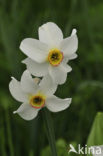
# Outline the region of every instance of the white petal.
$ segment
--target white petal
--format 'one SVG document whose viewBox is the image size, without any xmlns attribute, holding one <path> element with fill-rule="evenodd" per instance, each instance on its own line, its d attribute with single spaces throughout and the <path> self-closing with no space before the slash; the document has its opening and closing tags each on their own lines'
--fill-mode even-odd
<svg viewBox="0 0 103 156">
<path fill-rule="evenodd" d="M 69 56 L 76 52 L 76 51 L 78 47 L 78 39 L 76 33 L 75 29 L 74 31 L 73 29 L 72 34 L 70 37 L 66 38 L 61 42 L 60 47 L 61 50 L 64 54 L 64 56 Z"/>
<path fill-rule="evenodd" d="M 78 57 L 79 56 L 75 53 L 71 55 L 63 58 L 62 64 L 67 64 L 69 61 L 74 59 Z"/>
<path fill-rule="evenodd" d="M 64 64 L 68 63 L 69 60 L 68 57 L 64 57 L 62 63 L 63 61 L 63 65 Z"/>
<path fill-rule="evenodd" d="M 55 96 L 53 96 L 49 98 L 46 100 L 46 106 L 50 111 L 54 112 L 58 112 L 66 109 L 70 106 L 72 98 L 71 100 L 71 98 L 61 99 Z"/>
<path fill-rule="evenodd" d="M 25 70 L 23 74 L 22 73 L 21 82 L 21 86 L 24 91 L 28 93 L 35 93 L 37 91 L 38 87 L 38 86 L 33 79 L 29 72 L 30 71 Z"/>
<path fill-rule="evenodd" d="M 41 92 L 42 92 L 47 95 L 49 96 L 54 94 L 57 88 L 57 85 L 53 82 L 52 78 L 48 75 L 47 75 L 44 77 L 43 78 L 40 83 L 39 85 L 40 87 Z"/>
<path fill-rule="evenodd" d="M 64 73 L 65 72 L 67 72 L 68 73 L 72 71 L 71 65 L 70 67 L 68 64 L 63 64 Z"/>
<path fill-rule="evenodd" d="M 49 22 L 45 24 L 40 27 L 39 28 L 39 37 L 40 41 L 49 44 L 47 45 L 57 46 L 63 39 L 63 35 L 61 30 L 55 23 Z"/>
<path fill-rule="evenodd" d="M 67 73 L 71 71 L 73 69 L 71 67 L 65 64 L 62 64 L 62 63 L 56 67 L 52 67 L 50 64 L 49 69 L 49 73 L 52 78 L 54 82 L 54 83 L 58 84 L 62 84 L 66 81 L 67 75 Z"/>
<path fill-rule="evenodd" d="M 27 94 L 22 90 L 20 82 L 18 81 L 14 78 L 12 78 L 11 82 L 9 84 L 9 89 L 12 95 L 17 101 L 22 102 L 26 102 L 28 98 Z"/>
<path fill-rule="evenodd" d="M 65 64 L 66 64 L 71 60 L 75 59 L 79 56 L 75 53 L 73 54 L 69 56 L 69 54 L 66 58 L 65 56 L 62 62 Z"/>
<path fill-rule="evenodd" d="M 75 59 L 79 56 L 75 53 L 71 55 L 67 58 L 70 60 L 71 60 Z"/>
<path fill-rule="evenodd" d="M 77 32 L 77 30 L 75 29 L 73 29 L 71 35 L 71 36 L 76 34 Z"/>
<path fill-rule="evenodd" d="M 21 62 L 25 64 L 26 64 L 27 68 L 32 75 L 37 76 L 39 77 L 44 76 L 47 74 L 48 70 L 48 63 L 46 62 L 42 63 L 38 63 L 29 58 L 27 58 Z"/>
<path fill-rule="evenodd" d="M 25 54 L 29 57 L 37 62 L 41 62 L 40 63 L 45 61 L 47 57 L 48 53 L 49 50 L 47 45 L 43 43 L 38 40 L 30 38 L 26 38 L 28 39 L 25 39 L 21 42 L 20 47 L 20 48 L 24 54 Z"/>
<path fill-rule="evenodd" d="M 38 114 L 38 111 L 41 109 L 36 109 L 32 107 L 29 103 L 24 103 L 17 109 L 18 110 L 13 112 L 14 114 L 17 113 L 24 119 L 27 120 L 31 120 L 35 118 Z"/>
</svg>

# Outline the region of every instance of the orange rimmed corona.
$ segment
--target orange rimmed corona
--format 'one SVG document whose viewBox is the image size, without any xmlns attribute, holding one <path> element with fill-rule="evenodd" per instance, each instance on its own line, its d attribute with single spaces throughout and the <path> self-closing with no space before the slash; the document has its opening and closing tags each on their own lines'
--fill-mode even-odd
<svg viewBox="0 0 103 156">
<path fill-rule="evenodd" d="M 37 108 L 41 108 L 45 106 L 45 101 L 46 97 L 43 95 L 39 93 L 30 97 L 30 103 L 32 107 Z"/>
<path fill-rule="evenodd" d="M 50 50 L 48 57 L 48 59 L 49 63 L 53 66 L 57 66 L 62 62 L 63 58 L 63 52 L 62 52 L 58 49 L 54 49 Z"/>
</svg>

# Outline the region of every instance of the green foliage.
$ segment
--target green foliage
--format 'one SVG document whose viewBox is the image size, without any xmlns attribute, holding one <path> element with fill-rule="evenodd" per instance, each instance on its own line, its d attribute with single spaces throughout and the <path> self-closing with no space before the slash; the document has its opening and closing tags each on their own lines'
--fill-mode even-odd
<svg viewBox="0 0 103 156">
<path fill-rule="evenodd" d="M 98 112 L 93 123 L 93 125 L 88 138 L 87 143 L 88 147 L 95 146 L 103 145 L 103 121 L 102 123 L 103 119 L 103 113 L 99 112 Z M 90 154 L 87 155 L 90 156 Z"/>
<path fill-rule="evenodd" d="M 103 113 L 99 113 L 101 112 L 97 113 L 97 114 L 93 123 L 93 125 L 91 131 L 89 135 L 88 140 L 87 142 L 88 146 L 97 146 L 95 145 L 99 146 L 97 145 L 103 145 L 103 121 L 102 123 L 103 119 Z"/>
<path fill-rule="evenodd" d="M 68 150 L 66 146 L 67 146 L 65 141 L 63 139 L 59 139 L 56 143 L 57 150 L 58 156 L 68 156 Z M 49 146 L 45 148 L 41 151 L 41 155 L 39 156 L 45 156 L 46 155 L 51 156 L 50 147 Z"/>
<path fill-rule="evenodd" d="M 62 137 L 64 139 L 57 141 L 58 154 L 62 156 L 65 152 L 65 156 L 69 154 L 66 153 L 67 148 L 70 143 L 75 142 L 75 144 L 79 144 L 84 145 L 86 142 L 95 116 L 99 111 L 103 112 L 103 73 L 103 27 L 103 0 L 96 0 L 92 1 L 86 0 L 62 0 L 43 0 L 45 1 L 37 0 L 27 0 L 23 1 L 19 0 L 1 0 L 0 3 L 0 144 L 1 142 L 0 151 L 0 156 L 19 156 L 23 155 L 28 156 L 39 156 L 41 152 L 41 154 L 45 153 L 46 147 L 48 143 L 45 133 L 44 125 L 42 117 L 41 112 L 40 112 L 38 117 L 34 120 L 29 122 L 23 120 L 17 115 L 13 115 L 12 112 L 18 108 L 20 104 L 16 102 L 11 96 L 8 89 L 8 85 L 10 81 L 12 75 L 13 76 L 19 79 L 21 74 L 26 67 L 20 63 L 25 57 L 21 51 L 20 53 L 19 47 L 21 40 L 27 37 L 31 37 L 38 38 L 37 30 L 39 26 L 46 22 L 51 21 L 56 22 L 60 27 L 63 31 L 65 37 L 70 35 L 72 28 L 77 28 L 78 32 L 79 43 L 78 52 L 78 57 L 76 60 L 68 62 L 73 67 L 73 71 L 68 74 L 68 78 L 65 84 L 59 87 L 56 93 L 58 96 L 63 98 L 68 97 L 72 97 L 73 99 L 72 103 L 69 109 L 59 113 L 52 114 L 54 121 L 55 132 L 57 140 Z M 99 121 L 102 115 L 98 114 L 95 122 L 97 123 L 97 117 Z M 98 126 L 95 131 L 98 133 L 99 129 L 97 130 Z M 65 149 L 64 146 L 68 143 Z M 97 137 L 99 140 L 99 133 Z M 90 134 L 89 141 L 91 138 Z"/>
</svg>

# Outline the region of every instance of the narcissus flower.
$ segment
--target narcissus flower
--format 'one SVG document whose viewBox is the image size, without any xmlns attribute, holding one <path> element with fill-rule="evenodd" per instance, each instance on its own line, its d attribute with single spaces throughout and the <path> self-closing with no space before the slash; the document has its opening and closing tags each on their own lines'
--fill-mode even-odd
<svg viewBox="0 0 103 156">
<path fill-rule="evenodd" d="M 12 79 L 9 85 L 9 88 L 12 95 L 17 101 L 22 102 L 22 105 L 13 113 L 18 113 L 23 119 L 27 120 L 31 120 L 36 117 L 39 111 L 40 110 L 44 107 L 47 107 L 50 111 L 54 112 L 58 112 L 64 110 L 69 107 L 69 106 L 71 102 L 71 98 L 61 99 L 52 94 L 56 93 L 55 92 L 57 88 L 58 87 L 54 84 L 49 75 L 47 75 L 40 81 L 41 80 L 37 78 L 33 79 L 29 72 L 29 71 L 25 70 L 23 74 L 20 82 L 13 78 Z"/>
<path fill-rule="evenodd" d="M 22 62 L 25 63 L 27 65 L 27 69 L 34 75 L 40 77 L 49 74 L 54 82 L 54 83 L 58 84 L 62 84 L 66 81 L 67 75 L 67 73 L 71 71 L 73 69 L 67 64 L 69 60 L 74 59 L 77 57 L 76 51 L 78 47 L 78 41 L 76 33 L 76 29 L 73 29 L 71 36 L 67 37 L 68 38 L 63 39 L 63 34 L 59 27 L 54 23 L 50 22 L 49 22 L 39 27 L 39 40 L 34 39 L 30 38 L 27 38 L 22 41 L 20 45 L 20 49 L 29 57 Z"/>
</svg>

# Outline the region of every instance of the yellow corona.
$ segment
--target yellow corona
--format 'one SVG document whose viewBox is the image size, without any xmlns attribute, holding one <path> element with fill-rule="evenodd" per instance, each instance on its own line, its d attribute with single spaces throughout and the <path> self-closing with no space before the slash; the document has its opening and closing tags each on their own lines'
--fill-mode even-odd
<svg viewBox="0 0 103 156">
<path fill-rule="evenodd" d="M 31 96 L 30 101 L 30 105 L 31 103 L 32 107 L 37 108 L 41 108 L 45 106 L 45 101 L 46 97 L 43 95 L 39 93 L 33 96 Z"/>
<path fill-rule="evenodd" d="M 53 66 L 57 66 L 62 62 L 63 58 L 63 53 L 58 49 L 53 49 L 51 50 L 50 51 L 48 57 L 48 59 L 49 63 Z"/>
</svg>

